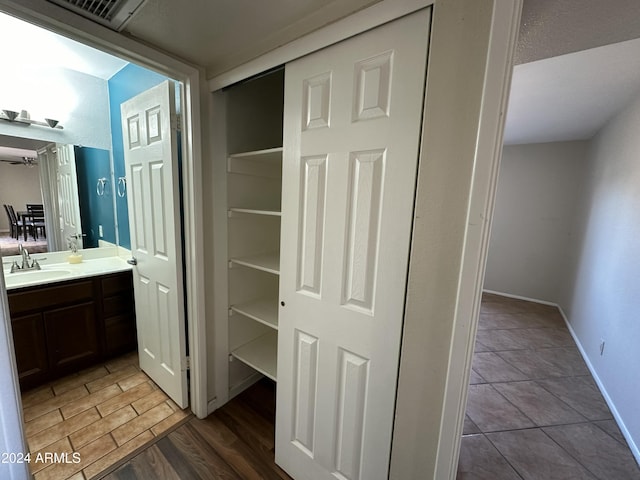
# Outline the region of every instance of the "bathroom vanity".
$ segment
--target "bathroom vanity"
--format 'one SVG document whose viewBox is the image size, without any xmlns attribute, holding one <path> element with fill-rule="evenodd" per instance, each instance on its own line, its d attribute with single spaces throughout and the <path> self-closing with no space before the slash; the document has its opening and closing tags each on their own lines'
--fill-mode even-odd
<svg viewBox="0 0 640 480">
<path fill-rule="evenodd" d="M 12 274 L 8 282 L 8 295 L 17 367 L 21 389 L 28 389 L 95 364 L 107 358 L 136 349 L 136 331 L 132 276 L 131 270 L 121 258 L 95 260 L 78 265 L 65 265 L 66 270 L 51 268 L 37 272 Z M 44 279 L 34 284 L 29 284 L 31 277 Z M 25 278 L 26 286 L 12 284 Z M 54 272 L 63 272 L 58 278 Z"/>
</svg>

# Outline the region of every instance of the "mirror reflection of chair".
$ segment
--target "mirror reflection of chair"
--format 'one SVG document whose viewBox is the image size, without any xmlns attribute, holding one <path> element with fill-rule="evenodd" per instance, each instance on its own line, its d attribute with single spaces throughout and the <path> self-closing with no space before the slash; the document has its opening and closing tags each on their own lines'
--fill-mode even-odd
<svg viewBox="0 0 640 480">
<path fill-rule="evenodd" d="M 46 238 L 46 232 L 44 212 L 44 208 L 42 204 L 26 204 L 27 210 L 30 215 L 31 231 L 35 241 L 38 239 L 38 230 L 42 231 L 42 235 Z"/>
<path fill-rule="evenodd" d="M 31 227 L 28 222 L 26 223 L 18 218 L 12 205 L 3 204 L 6 213 L 9 221 L 10 227 L 10 233 L 12 238 L 19 239 L 21 232 L 26 238 L 27 231 L 31 232 Z"/>
</svg>

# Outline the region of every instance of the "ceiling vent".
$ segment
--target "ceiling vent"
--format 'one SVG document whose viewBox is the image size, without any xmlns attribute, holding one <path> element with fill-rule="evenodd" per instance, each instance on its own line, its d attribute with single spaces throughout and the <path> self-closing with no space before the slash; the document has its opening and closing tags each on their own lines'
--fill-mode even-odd
<svg viewBox="0 0 640 480">
<path fill-rule="evenodd" d="M 51 3 L 53 3 L 116 31 L 121 31 L 139 8 L 144 4 L 146 0 L 47 0 Z"/>
</svg>

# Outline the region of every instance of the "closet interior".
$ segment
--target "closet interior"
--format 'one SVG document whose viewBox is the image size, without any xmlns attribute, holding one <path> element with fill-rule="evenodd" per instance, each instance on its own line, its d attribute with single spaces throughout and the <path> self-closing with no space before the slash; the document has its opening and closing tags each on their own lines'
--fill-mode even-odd
<svg viewBox="0 0 640 480">
<path fill-rule="evenodd" d="M 280 259 L 280 247 L 284 78 L 284 67 L 225 89 L 226 121 L 228 272 L 228 337 L 229 359 L 229 392 L 232 397 L 248 386 L 256 371 L 276 382 L 277 376 L 278 298 Z"/>
</svg>

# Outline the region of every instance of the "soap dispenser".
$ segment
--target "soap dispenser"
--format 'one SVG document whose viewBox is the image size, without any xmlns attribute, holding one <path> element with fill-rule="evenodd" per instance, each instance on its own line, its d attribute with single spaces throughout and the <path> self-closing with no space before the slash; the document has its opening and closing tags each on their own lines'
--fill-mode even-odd
<svg viewBox="0 0 640 480">
<path fill-rule="evenodd" d="M 71 264 L 78 264 L 82 262 L 83 258 L 82 254 L 78 253 L 78 242 L 77 244 L 78 237 L 77 235 L 73 235 L 69 237 L 69 241 L 68 245 L 71 250 L 71 253 L 68 258 L 68 262 Z"/>
</svg>

